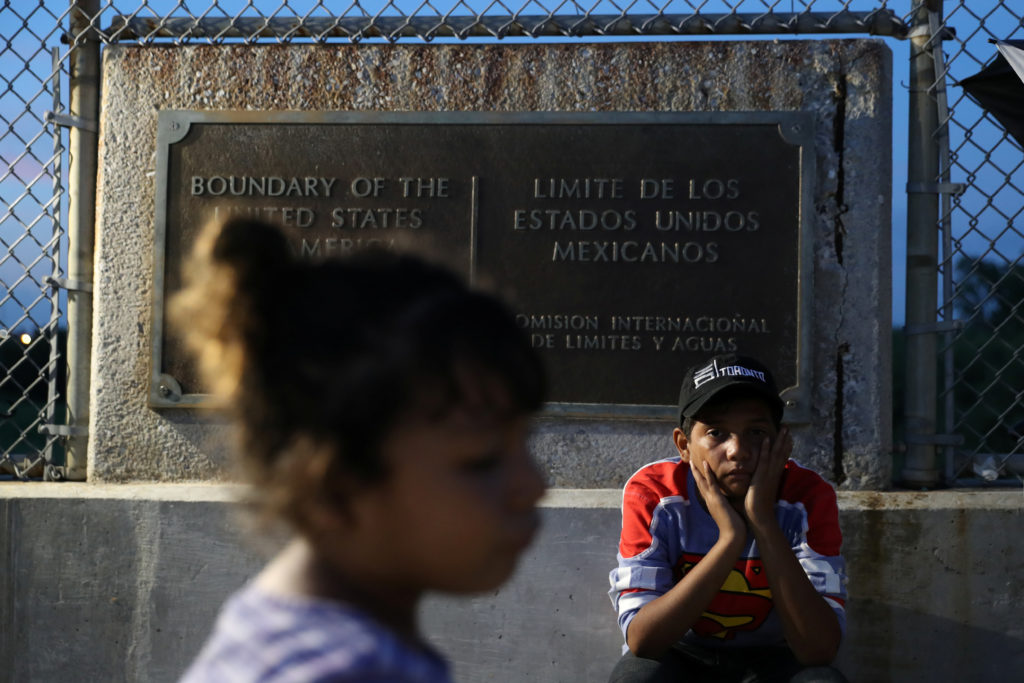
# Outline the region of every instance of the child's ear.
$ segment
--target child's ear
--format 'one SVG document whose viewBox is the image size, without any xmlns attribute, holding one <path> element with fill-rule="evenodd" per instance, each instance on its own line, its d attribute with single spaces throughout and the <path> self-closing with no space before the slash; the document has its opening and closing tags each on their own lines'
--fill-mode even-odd
<svg viewBox="0 0 1024 683">
<path fill-rule="evenodd" d="M 331 471 L 339 456 L 337 446 L 305 436 L 296 437 L 294 445 L 283 452 L 279 457 L 273 473 L 288 487 L 292 505 L 303 524 L 316 534 L 338 534 L 355 524 L 353 500 L 368 488 L 351 475 Z"/>
<path fill-rule="evenodd" d="M 686 433 L 680 428 L 678 427 L 673 430 L 673 441 L 678 451 L 683 462 L 688 463 L 690 462 L 690 456 L 688 448 L 688 439 Z"/>
</svg>

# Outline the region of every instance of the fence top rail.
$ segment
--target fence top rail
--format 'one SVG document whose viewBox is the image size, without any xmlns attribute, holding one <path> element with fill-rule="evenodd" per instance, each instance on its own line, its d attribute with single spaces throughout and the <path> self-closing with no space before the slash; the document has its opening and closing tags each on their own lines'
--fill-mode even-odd
<svg viewBox="0 0 1024 683">
<path fill-rule="evenodd" d="M 146 41 L 162 39 L 244 40 L 273 39 L 283 40 L 302 39 L 325 40 L 333 37 L 355 41 L 365 39 L 450 38 L 559 37 L 665 35 L 869 34 L 903 39 L 908 36 L 909 26 L 891 10 L 882 8 L 867 12 L 840 11 L 835 12 L 692 14 L 634 14 L 516 15 L 356 16 L 272 17 L 252 16 L 215 18 L 115 16 L 110 25 L 99 33 L 103 42 Z"/>
</svg>

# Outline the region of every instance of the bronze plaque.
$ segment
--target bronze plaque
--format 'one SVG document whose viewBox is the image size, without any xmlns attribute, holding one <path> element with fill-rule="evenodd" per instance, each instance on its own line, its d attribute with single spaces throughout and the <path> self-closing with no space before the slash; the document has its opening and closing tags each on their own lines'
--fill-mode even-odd
<svg viewBox="0 0 1024 683">
<path fill-rule="evenodd" d="M 179 287 L 182 261 L 202 223 L 211 216 L 241 211 L 283 225 L 296 255 L 316 258 L 381 244 L 426 250 L 473 279 L 493 284 L 514 305 L 520 323 L 545 358 L 551 378 L 551 413 L 670 418 L 684 368 L 712 354 L 733 351 L 757 356 L 774 368 L 789 404 L 787 419 L 800 420 L 807 413 L 810 293 L 810 231 L 813 166 L 813 118 L 803 112 L 558 114 L 554 113 L 305 113 L 161 111 L 157 160 L 157 263 L 152 403 L 161 407 L 202 403 L 203 389 L 184 350 L 164 332 L 163 301 Z"/>
</svg>

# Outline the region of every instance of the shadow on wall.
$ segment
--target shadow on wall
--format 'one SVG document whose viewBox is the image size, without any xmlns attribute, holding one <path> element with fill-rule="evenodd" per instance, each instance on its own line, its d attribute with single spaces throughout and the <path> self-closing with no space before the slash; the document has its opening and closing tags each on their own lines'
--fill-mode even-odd
<svg viewBox="0 0 1024 683">
<path fill-rule="evenodd" d="M 1024 629 L 1015 635 L 969 625 L 949 619 L 869 599 L 853 599 L 848 608 L 849 627 L 846 641 L 836 663 L 850 681 L 941 681 L 958 679 L 968 670 L 972 674 L 963 680 L 986 681 L 1011 680 L 1024 670 Z M 930 586 L 920 586 L 921 593 L 928 594 L 938 605 L 944 601 L 944 595 L 932 592 Z"/>
</svg>

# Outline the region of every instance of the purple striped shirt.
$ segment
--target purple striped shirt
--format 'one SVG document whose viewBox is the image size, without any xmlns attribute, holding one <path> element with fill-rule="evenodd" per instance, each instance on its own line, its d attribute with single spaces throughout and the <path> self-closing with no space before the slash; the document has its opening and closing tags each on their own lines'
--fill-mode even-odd
<svg viewBox="0 0 1024 683">
<path fill-rule="evenodd" d="M 341 683 L 350 681 L 410 683 L 452 683 L 447 664 L 433 650 L 415 648 L 356 608 L 332 601 L 274 596 L 249 585 L 230 597 L 223 607 L 212 634 L 180 683 Z"/>
</svg>

